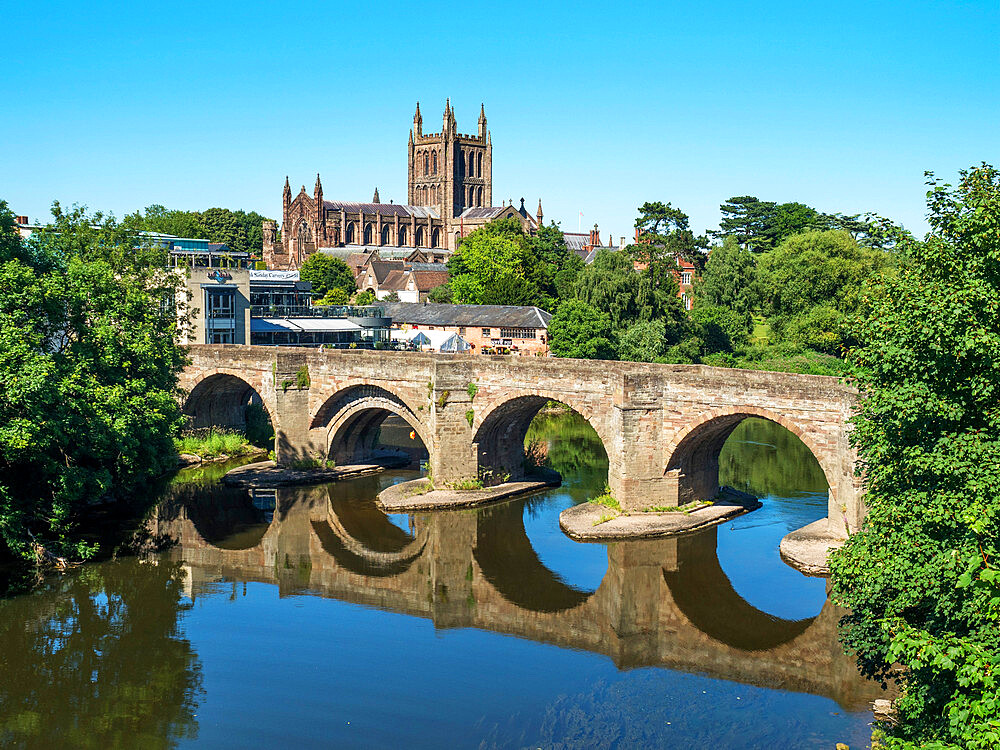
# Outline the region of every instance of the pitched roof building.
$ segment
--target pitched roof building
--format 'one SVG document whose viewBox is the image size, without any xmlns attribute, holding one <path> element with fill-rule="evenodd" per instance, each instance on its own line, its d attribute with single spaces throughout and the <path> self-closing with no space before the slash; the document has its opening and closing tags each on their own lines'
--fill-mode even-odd
<svg viewBox="0 0 1000 750">
<path fill-rule="evenodd" d="M 348 248 L 347 255 L 378 248 L 455 250 L 459 239 L 493 219 L 508 216 L 516 218 L 527 232 L 534 233 L 542 219 L 541 202 L 534 217 L 525 209 L 523 198 L 519 209 L 513 208 L 513 201 L 493 207 L 492 168 L 493 145 L 482 106 L 475 135 L 458 132 L 454 110 L 449 100 L 446 104 L 440 132 L 424 133 L 422 117 L 418 103 L 409 137 L 407 165 L 407 204 L 382 203 L 377 187 L 371 202 L 331 201 L 324 198 L 323 187 L 318 173 L 312 194 L 308 194 L 304 185 L 294 197 L 287 177 L 284 185 L 281 236 L 278 241 L 276 223 L 267 220 L 263 225 L 263 251 L 268 268 L 298 269 L 308 256 L 321 249 Z"/>
<path fill-rule="evenodd" d="M 548 328 L 553 314 L 536 307 L 521 306 L 399 303 L 384 303 L 385 316 L 393 319 L 393 328 L 404 330 L 444 330 L 456 333 L 471 345 L 471 352 L 486 354 L 506 354 L 510 353 L 540 355 L 548 355 Z"/>
</svg>

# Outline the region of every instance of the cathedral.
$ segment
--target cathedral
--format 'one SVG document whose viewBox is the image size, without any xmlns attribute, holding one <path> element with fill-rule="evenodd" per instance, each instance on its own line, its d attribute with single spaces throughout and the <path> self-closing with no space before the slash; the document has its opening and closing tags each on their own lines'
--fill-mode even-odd
<svg viewBox="0 0 1000 750">
<path fill-rule="evenodd" d="M 407 258 L 440 262 L 456 249 L 461 238 L 495 218 L 517 218 L 526 232 L 534 233 L 544 220 L 540 200 L 534 217 L 525 209 L 523 198 L 518 208 L 511 205 L 493 206 L 492 171 L 493 146 L 483 106 L 475 135 L 459 133 L 451 100 L 445 104 L 441 132 L 425 133 L 418 102 L 409 136 L 407 156 L 407 204 L 381 203 L 377 187 L 370 203 L 326 200 L 318 173 L 311 197 L 303 186 L 294 198 L 287 177 L 284 185 L 280 239 L 274 222 L 263 223 L 263 258 L 269 269 L 298 269 L 308 256 L 320 250 L 337 256 L 376 251 L 383 259 Z"/>
</svg>

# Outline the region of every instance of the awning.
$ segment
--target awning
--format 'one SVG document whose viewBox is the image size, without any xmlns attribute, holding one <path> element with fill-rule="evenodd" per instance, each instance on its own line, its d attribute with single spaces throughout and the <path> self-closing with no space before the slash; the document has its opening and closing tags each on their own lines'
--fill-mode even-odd
<svg viewBox="0 0 1000 750">
<path fill-rule="evenodd" d="M 256 318 L 251 318 L 251 332 L 360 332 L 362 327 L 344 318 Z"/>
</svg>

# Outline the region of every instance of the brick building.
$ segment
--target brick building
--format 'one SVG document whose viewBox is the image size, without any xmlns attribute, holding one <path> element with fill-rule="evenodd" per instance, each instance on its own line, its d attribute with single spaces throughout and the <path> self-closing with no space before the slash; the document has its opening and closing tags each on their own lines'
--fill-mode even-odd
<svg viewBox="0 0 1000 750">
<path fill-rule="evenodd" d="M 553 314 L 535 307 L 524 306 L 399 303 L 382 303 L 387 318 L 392 318 L 392 328 L 403 330 L 446 331 L 457 334 L 471 345 L 473 354 L 515 354 L 544 356 L 548 354 L 548 327 Z"/>
<path fill-rule="evenodd" d="M 523 198 L 519 208 L 514 208 L 513 202 L 493 207 L 492 166 L 493 146 L 483 106 L 475 135 L 458 132 L 454 110 L 449 101 L 445 105 L 441 132 L 423 133 L 423 121 L 418 102 L 409 136 L 407 151 L 407 204 L 381 203 L 377 187 L 371 202 L 330 201 L 325 199 L 322 184 L 318 173 L 311 197 L 303 186 L 294 198 L 287 177 L 284 190 L 280 241 L 274 221 L 263 223 L 263 255 L 268 268 L 298 269 L 308 256 L 318 251 L 345 248 L 351 253 L 377 249 L 383 257 L 389 257 L 391 251 L 405 248 L 455 250 L 459 239 L 494 219 L 510 217 L 518 219 L 527 233 L 535 233 L 543 218 L 540 200 L 536 216 L 525 210 Z"/>
</svg>

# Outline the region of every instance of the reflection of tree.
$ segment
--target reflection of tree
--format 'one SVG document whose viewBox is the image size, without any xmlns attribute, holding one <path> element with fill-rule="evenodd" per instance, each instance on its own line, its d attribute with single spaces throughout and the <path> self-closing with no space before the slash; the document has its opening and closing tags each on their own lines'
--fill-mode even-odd
<svg viewBox="0 0 1000 750">
<path fill-rule="evenodd" d="M 608 458 L 604 447 L 596 432 L 586 419 L 576 412 L 566 410 L 553 413 L 547 411 L 539 414 L 532 420 L 525 439 L 526 446 L 536 441 L 547 445 L 547 465 L 567 478 L 572 477 L 574 483 L 580 482 L 600 488 L 607 478 Z"/>
<path fill-rule="evenodd" d="M 749 418 L 739 424 L 726 443 L 720 457 L 720 483 L 760 496 L 793 497 L 804 492 L 822 492 L 828 488 L 826 479 L 815 457 L 797 436 L 778 424 L 760 418 Z"/>
<path fill-rule="evenodd" d="M 0 602 L 0 723 L 0 745 L 5 747 L 168 748 L 197 734 L 195 711 L 201 690 L 200 665 L 190 643 L 179 635 L 178 614 L 186 607 L 181 602 L 183 574 L 178 565 L 165 562 L 155 565 L 130 559 L 85 567 L 54 582 L 48 590 Z"/>
</svg>

